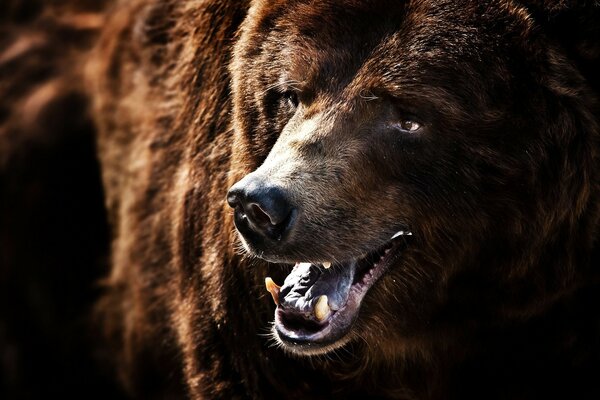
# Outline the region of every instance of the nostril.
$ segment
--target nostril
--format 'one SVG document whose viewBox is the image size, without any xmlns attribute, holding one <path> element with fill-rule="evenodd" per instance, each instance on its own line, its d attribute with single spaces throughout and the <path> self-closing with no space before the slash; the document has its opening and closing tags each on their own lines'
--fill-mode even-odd
<svg viewBox="0 0 600 400">
<path fill-rule="evenodd" d="M 271 226 L 277 226 L 285 222 L 290 214 L 293 208 L 289 202 L 285 193 L 281 188 L 273 186 L 264 189 L 256 199 L 255 203 L 266 216 Z"/>
<path fill-rule="evenodd" d="M 257 223 L 261 225 L 266 225 L 268 224 L 273 225 L 277 225 L 272 222 L 272 221 L 270 216 L 260 208 L 260 206 L 256 204 L 251 204 L 250 209 L 253 218 Z"/>
</svg>

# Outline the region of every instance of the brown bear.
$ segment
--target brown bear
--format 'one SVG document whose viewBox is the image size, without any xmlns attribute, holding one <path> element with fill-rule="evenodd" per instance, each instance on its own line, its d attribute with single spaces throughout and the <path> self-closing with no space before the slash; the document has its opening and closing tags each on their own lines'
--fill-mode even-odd
<svg viewBox="0 0 600 400">
<path fill-rule="evenodd" d="M 600 51 L 600 10 L 594 2 L 492 0 L 322 1 L 296 0 L 196 1 L 134 0 L 118 2 L 110 11 L 97 46 L 85 70 L 98 131 L 98 146 L 112 235 L 111 270 L 98 309 L 101 324 L 116 353 L 115 365 L 132 395 L 142 398 L 332 398 L 473 399 L 598 398 L 600 365 L 599 148 L 598 72 Z"/>
<path fill-rule="evenodd" d="M 518 398 L 597 398 L 600 394 L 599 246 L 598 68 L 599 8 L 593 2 L 459 1 L 416 0 L 408 1 L 159 1 L 139 0 L 120 3 L 112 13 L 86 72 L 94 98 L 100 156 L 110 221 L 113 227 L 112 270 L 99 311 L 120 355 L 116 364 L 132 392 L 145 399 L 177 388 L 181 379 L 190 398 L 330 398 L 367 397 L 413 399 Z"/>
</svg>

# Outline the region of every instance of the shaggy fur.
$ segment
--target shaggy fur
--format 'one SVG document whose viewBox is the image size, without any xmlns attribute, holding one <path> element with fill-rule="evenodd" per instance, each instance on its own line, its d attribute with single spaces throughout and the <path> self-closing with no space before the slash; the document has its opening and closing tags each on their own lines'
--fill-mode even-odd
<svg viewBox="0 0 600 400">
<path fill-rule="evenodd" d="M 380 0 L 284 1 L 225 1 L 123 0 L 110 7 L 95 49 L 85 64 L 86 89 L 91 99 L 111 234 L 111 271 L 97 306 L 98 321 L 114 353 L 114 366 L 130 394 L 138 398 L 331 398 L 466 399 L 599 398 L 600 326 L 596 304 L 600 304 L 598 230 L 600 221 L 598 148 L 599 128 L 600 9 L 593 2 Z M 357 256 L 384 242 L 400 223 L 415 234 L 401 258 L 368 293 L 346 346 L 314 359 L 290 355 L 269 336 L 274 307 L 262 284 L 267 274 L 282 283 L 291 265 L 271 263 L 242 250 L 225 197 L 231 185 L 266 162 L 273 164 L 272 176 L 285 184 L 307 209 L 297 240 L 266 255 L 290 262 Z M 389 121 L 417 118 L 424 128 L 416 137 L 400 133 Z M 310 131 L 305 126 L 309 119 L 318 121 Z"/>
</svg>

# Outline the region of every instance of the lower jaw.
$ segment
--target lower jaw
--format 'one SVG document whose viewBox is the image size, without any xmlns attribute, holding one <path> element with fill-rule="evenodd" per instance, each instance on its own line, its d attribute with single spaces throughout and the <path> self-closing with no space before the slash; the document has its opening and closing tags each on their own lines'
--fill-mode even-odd
<svg viewBox="0 0 600 400">
<path fill-rule="evenodd" d="M 282 345 L 283 349 L 289 352 L 300 355 L 315 355 L 327 353 L 346 344 L 349 340 L 349 332 L 338 338 L 327 338 L 327 340 L 320 339 L 319 340 L 308 337 L 299 339 L 295 333 L 297 332 L 287 330 L 280 322 L 280 318 L 276 312 L 275 320 L 275 324 L 273 328 L 273 333 Z M 322 332 L 325 336 L 329 333 L 326 328 Z"/>
<path fill-rule="evenodd" d="M 301 356 L 309 356 L 320 355 L 328 353 L 342 347 L 351 341 L 352 334 L 350 330 L 346 333 L 337 339 L 324 341 L 297 340 L 292 337 L 287 336 L 287 332 L 283 332 L 278 328 L 277 315 L 275 318 L 275 325 L 273 328 L 273 333 L 281 347 L 287 352 Z"/>
</svg>

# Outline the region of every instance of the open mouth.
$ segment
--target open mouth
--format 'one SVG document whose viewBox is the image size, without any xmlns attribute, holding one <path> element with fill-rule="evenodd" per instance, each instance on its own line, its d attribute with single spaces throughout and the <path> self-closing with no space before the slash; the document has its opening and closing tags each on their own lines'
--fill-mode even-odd
<svg viewBox="0 0 600 400">
<path fill-rule="evenodd" d="M 400 256 L 412 233 L 405 231 L 400 231 L 381 247 L 361 257 L 344 262 L 314 264 L 297 262 L 281 287 L 274 283 L 271 278 L 266 277 L 266 286 L 277 306 L 275 313 L 274 332 L 287 349 L 302 354 L 317 354 L 326 352 L 344 344 L 354 322 L 358 316 L 361 303 L 367 292 Z"/>
</svg>

